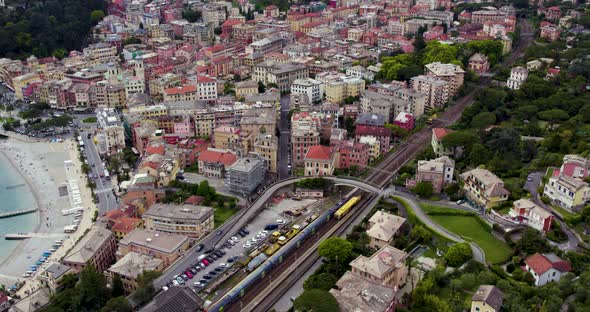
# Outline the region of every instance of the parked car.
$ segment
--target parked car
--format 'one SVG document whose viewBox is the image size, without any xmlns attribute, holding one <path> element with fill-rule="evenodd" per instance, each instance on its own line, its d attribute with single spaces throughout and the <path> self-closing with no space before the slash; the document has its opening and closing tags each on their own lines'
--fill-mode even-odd
<svg viewBox="0 0 590 312">
<path fill-rule="evenodd" d="M 201 252 L 204 248 L 205 247 L 204 244 L 199 244 L 196 250 L 197 252 Z"/>
</svg>

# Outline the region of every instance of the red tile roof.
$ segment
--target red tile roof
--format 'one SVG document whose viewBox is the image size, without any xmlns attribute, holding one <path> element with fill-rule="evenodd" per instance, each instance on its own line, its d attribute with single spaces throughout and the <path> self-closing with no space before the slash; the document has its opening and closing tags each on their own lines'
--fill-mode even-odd
<svg viewBox="0 0 590 312">
<path fill-rule="evenodd" d="M 537 253 L 525 259 L 525 263 L 538 275 L 541 275 L 553 268 L 561 272 L 568 272 L 572 270 L 571 265 L 567 261 L 559 259 L 558 261 L 553 262 L 544 255 Z"/>
<path fill-rule="evenodd" d="M 128 233 L 130 232 L 141 224 L 142 220 L 143 219 L 135 218 L 124 217 L 119 219 L 118 219 L 111 229 L 114 232 Z"/>
<path fill-rule="evenodd" d="M 212 78 L 205 76 L 198 76 L 197 78 L 197 82 L 200 83 L 212 83 L 216 82 L 216 80 Z"/>
<path fill-rule="evenodd" d="M 448 134 L 453 132 L 452 130 L 444 128 L 434 128 L 432 131 L 437 140 L 441 140 Z"/>
<path fill-rule="evenodd" d="M 169 95 L 183 94 L 186 93 L 192 92 L 196 92 L 196 86 L 192 85 L 184 85 L 186 86 L 170 88 L 164 90 L 165 93 Z"/>
<path fill-rule="evenodd" d="M 199 205 L 204 199 L 204 197 L 195 195 L 191 195 L 191 196 L 187 198 L 184 202 L 184 204 L 197 205 Z"/>
<path fill-rule="evenodd" d="M 241 20 L 233 19 L 227 19 L 222 25 L 222 27 L 227 26 L 232 26 L 242 24 L 242 22 Z"/>
<path fill-rule="evenodd" d="M 225 166 L 229 166 L 233 164 L 237 159 L 236 155 L 235 155 L 231 153 L 226 153 L 214 151 L 207 150 L 200 153 L 198 160 L 199 161 L 207 162 L 209 163 L 220 162 L 224 164 Z"/>
<path fill-rule="evenodd" d="M 159 145 L 155 146 L 150 146 L 146 147 L 145 153 L 148 155 L 156 154 L 163 155 L 165 154 L 165 147 L 162 145 Z"/>
<path fill-rule="evenodd" d="M 305 159 L 312 159 L 329 160 L 331 159 L 333 154 L 333 150 L 331 147 L 319 145 L 315 145 L 317 146 L 311 146 L 308 151 L 305 157 Z"/>
</svg>

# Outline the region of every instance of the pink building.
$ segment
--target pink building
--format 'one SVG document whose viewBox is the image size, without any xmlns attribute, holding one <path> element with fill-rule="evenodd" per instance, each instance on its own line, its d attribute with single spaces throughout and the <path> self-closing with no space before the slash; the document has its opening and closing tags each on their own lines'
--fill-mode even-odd
<svg viewBox="0 0 590 312">
<path fill-rule="evenodd" d="M 336 164 L 336 169 L 346 169 L 355 166 L 361 169 L 368 165 L 369 159 L 369 146 L 366 144 L 356 142 L 352 141 L 343 141 L 337 146 L 338 152 L 338 160 Z"/>
<path fill-rule="evenodd" d="M 165 46 L 158 47 L 156 50 L 156 52 L 158 56 L 158 60 L 161 60 L 171 58 L 174 56 L 175 49 L 174 46 L 170 45 L 163 45 Z"/>
<path fill-rule="evenodd" d="M 382 155 L 387 153 L 390 148 L 391 130 L 387 128 L 380 126 L 361 125 L 357 125 L 355 132 L 355 137 L 356 141 L 359 141 L 360 137 L 366 136 L 369 137 L 375 137 L 380 143 L 380 152 Z"/>
<path fill-rule="evenodd" d="M 555 25 L 548 22 L 542 22 L 541 25 L 541 31 L 540 36 L 541 38 L 545 38 L 551 41 L 555 41 L 555 40 L 559 39 L 561 32 L 558 26 Z"/>
<path fill-rule="evenodd" d="M 414 128 L 414 119 L 413 115 L 409 113 L 401 112 L 395 119 L 394 121 L 394 125 L 396 125 L 405 130 L 410 131 Z"/>
<path fill-rule="evenodd" d="M 186 137 L 195 136 L 195 129 L 194 124 L 189 116 L 185 116 L 185 117 L 175 122 L 174 123 L 174 133 L 178 135 Z"/>
<path fill-rule="evenodd" d="M 424 32 L 423 36 L 424 40 L 428 41 L 441 39 L 444 34 L 444 28 L 441 26 L 435 26 L 429 30 L 425 32 Z"/>
</svg>

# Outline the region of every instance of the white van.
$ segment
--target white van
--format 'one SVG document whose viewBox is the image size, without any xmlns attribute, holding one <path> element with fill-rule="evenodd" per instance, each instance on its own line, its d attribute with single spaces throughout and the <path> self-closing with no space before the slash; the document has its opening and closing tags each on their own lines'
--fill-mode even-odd
<svg viewBox="0 0 590 312">
<path fill-rule="evenodd" d="M 206 255 L 202 254 L 204 255 L 200 255 L 198 258 L 198 261 L 200 261 L 206 258 Z"/>
</svg>

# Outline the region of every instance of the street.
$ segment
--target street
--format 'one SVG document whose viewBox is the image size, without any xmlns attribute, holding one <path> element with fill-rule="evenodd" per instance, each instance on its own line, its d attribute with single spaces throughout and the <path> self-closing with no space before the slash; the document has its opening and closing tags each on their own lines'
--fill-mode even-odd
<svg viewBox="0 0 590 312">
<path fill-rule="evenodd" d="M 280 97 L 280 107 L 281 105 L 280 114 L 279 130 L 280 132 L 279 142 L 278 161 L 278 177 L 280 181 L 287 178 L 290 176 L 288 167 L 290 158 L 289 148 L 290 142 L 290 122 L 289 118 L 290 102 L 290 98 L 288 95 Z"/>
<path fill-rule="evenodd" d="M 96 187 L 94 191 L 99 201 L 97 205 L 98 206 L 99 216 L 103 216 L 106 212 L 117 208 L 118 206 L 113 190 L 111 179 L 101 178 L 100 176 L 104 171 L 103 162 L 99 155 L 92 136 L 88 139 L 88 132 L 84 131 L 80 131 L 80 135 L 84 143 L 85 148 L 84 152 L 91 170 L 91 174 L 97 179 L 93 179 L 96 185 Z"/>
<path fill-rule="evenodd" d="M 567 226 L 561 215 L 549 206 L 542 202 L 538 193 L 537 188 L 541 183 L 544 173 L 542 172 L 533 172 L 528 175 L 527 180 L 524 185 L 524 189 L 531 193 L 531 198 L 535 204 L 544 209 L 550 212 L 556 216 L 559 220 L 559 224 L 562 230 L 568 237 L 568 241 L 557 245 L 562 250 L 573 250 L 577 249 L 580 240 L 576 234 Z"/>
</svg>

